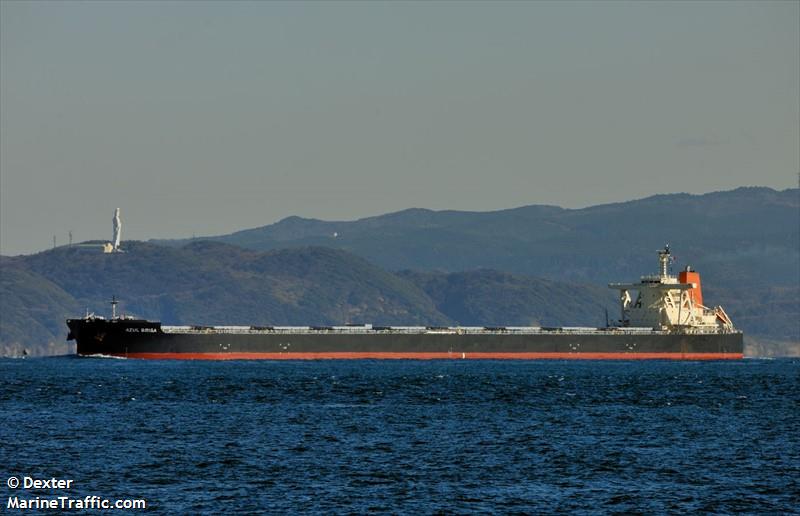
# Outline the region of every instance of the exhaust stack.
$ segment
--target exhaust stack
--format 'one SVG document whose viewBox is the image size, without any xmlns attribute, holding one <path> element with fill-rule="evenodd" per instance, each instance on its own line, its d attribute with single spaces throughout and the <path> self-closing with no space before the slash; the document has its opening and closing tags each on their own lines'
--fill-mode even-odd
<svg viewBox="0 0 800 516">
<path fill-rule="evenodd" d="M 702 295 L 700 274 L 697 272 L 692 270 L 690 266 L 687 266 L 684 270 L 680 272 L 678 277 L 679 283 L 686 284 L 690 284 L 693 286 L 688 291 L 688 295 L 696 305 L 703 305 L 703 299 Z"/>
</svg>

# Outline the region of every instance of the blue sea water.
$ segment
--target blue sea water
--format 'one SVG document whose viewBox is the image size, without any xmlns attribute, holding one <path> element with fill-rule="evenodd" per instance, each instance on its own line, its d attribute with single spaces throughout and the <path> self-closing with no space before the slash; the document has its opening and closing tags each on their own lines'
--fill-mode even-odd
<svg viewBox="0 0 800 516">
<path fill-rule="evenodd" d="M 690 511 L 788 513 L 800 510 L 800 359 L 711 362 L 418 361 L 210 362 L 51 358 L 0 361 L 0 468 L 3 512 L 9 496 L 61 496 L 147 499 L 149 513 L 397 513 L 686 512 Z M 74 479 L 72 489 L 34 491 L 8 488 L 9 476 Z"/>
</svg>

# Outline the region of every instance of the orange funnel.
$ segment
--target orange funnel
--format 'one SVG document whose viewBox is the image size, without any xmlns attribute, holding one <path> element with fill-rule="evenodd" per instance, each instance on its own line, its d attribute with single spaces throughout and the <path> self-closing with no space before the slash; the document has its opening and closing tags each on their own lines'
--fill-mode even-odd
<svg viewBox="0 0 800 516">
<path fill-rule="evenodd" d="M 691 283 L 695 285 L 694 287 L 688 290 L 689 295 L 695 304 L 703 304 L 700 276 L 698 272 L 688 270 L 680 271 L 678 278 L 680 283 L 687 284 Z"/>
</svg>

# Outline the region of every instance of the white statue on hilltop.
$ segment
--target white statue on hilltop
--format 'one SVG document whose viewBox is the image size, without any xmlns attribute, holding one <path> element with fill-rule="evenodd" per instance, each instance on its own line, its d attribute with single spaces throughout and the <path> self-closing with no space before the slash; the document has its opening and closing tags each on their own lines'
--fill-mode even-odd
<svg viewBox="0 0 800 516">
<path fill-rule="evenodd" d="M 120 208 L 116 208 L 113 220 L 113 229 L 114 233 L 113 244 L 113 250 L 118 253 L 120 249 L 121 233 L 121 227 Z"/>
</svg>

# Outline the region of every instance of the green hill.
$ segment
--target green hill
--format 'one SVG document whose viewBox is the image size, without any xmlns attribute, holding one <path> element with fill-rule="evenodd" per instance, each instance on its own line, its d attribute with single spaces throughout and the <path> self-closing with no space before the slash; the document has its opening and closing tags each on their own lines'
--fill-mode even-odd
<svg viewBox="0 0 800 516">
<path fill-rule="evenodd" d="M 489 270 L 478 270 L 451 274 L 404 271 L 398 275 L 420 286 L 433 300 L 439 310 L 453 320 L 467 326 L 602 326 L 606 325 L 605 312 L 608 308 L 610 318 L 619 318 L 618 314 L 610 310 L 618 304 L 609 288 L 594 286 L 570 284 Z"/>
<path fill-rule="evenodd" d="M 28 353 L 39 354 L 63 354 L 74 350 L 74 346 L 70 347 L 64 340 L 55 338 L 58 335 L 65 335 L 64 322 L 66 318 L 80 313 L 80 306 L 76 299 L 56 284 L 5 259 L 0 262 L 0 356 L 20 356 Z"/>
<path fill-rule="evenodd" d="M 80 302 L 95 310 L 104 310 L 112 294 L 123 299 L 121 306 L 128 313 L 143 317 L 158 318 L 168 325 L 201 321 L 207 324 L 323 324 L 335 322 L 355 322 L 363 316 L 382 323 L 413 322 L 440 317 L 426 295 L 415 287 L 359 258 L 342 251 L 323 248 L 292 249 L 259 253 L 224 244 L 208 242 L 193 243 L 182 248 L 168 248 L 140 242 L 126 242 L 126 253 L 106 254 L 70 248 L 62 248 L 21 258 L 18 265 L 58 285 Z"/>
<path fill-rule="evenodd" d="M 19 355 L 24 348 L 35 354 L 67 353 L 65 318 L 80 316 L 85 309 L 105 315 L 111 295 L 121 298 L 120 310 L 129 315 L 159 320 L 166 324 L 285 325 L 321 325 L 351 323 L 371 323 L 379 325 L 521 325 L 535 322 L 545 325 L 574 324 L 600 324 L 608 292 L 600 289 L 485 271 L 452 274 L 430 273 L 390 273 L 342 250 L 314 247 L 258 252 L 216 242 L 195 242 L 179 249 L 138 242 L 125 242 L 126 253 L 104 255 L 95 249 L 65 247 L 32 255 L 2 259 L 0 271 L 3 303 L 0 324 L 0 352 L 5 355 Z"/>
</svg>

